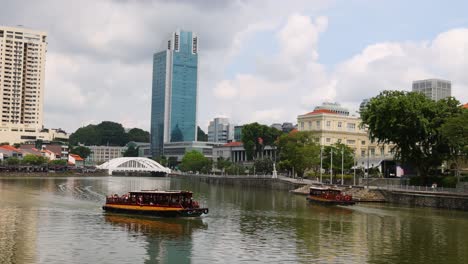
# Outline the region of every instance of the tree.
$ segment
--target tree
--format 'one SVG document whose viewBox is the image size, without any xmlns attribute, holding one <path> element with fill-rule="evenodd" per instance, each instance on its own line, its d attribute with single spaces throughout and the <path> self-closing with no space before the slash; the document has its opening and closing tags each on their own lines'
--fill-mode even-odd
<svg viewBox="0 0 468 264">
<path fill-rule="evenodd" d="M 243 166 L 239 164 L 232 163 L 227 167 L 225 169 L 225 173 L 229 175 L 244 175 L 246 170 L 247 169 Z"/>
<path fill-rule="evenodd" d="M 21 161 L 17 158 L 15 157 L 11 157 L 7 159 L 6 162 L 7 165 L 18 165 L 20 162 Z"/>
<path fill-rule="evenodd" d="M 125 133 L 125 130 L 121 124 L 113 122 L 108 121 L 104 121 L 97 125 L 92 124 L 78 129 L 70 135 L 70 140 L 69 138 L 70 145 L 74 146 L 80 143 L 87 145 L 101 145 L 122 146 L 130 141 L 143 142 L 150 142 L 150 137 L 149 132 L 143 130 L 138 128 L 133 128 L 127 133 Z"/>
<path fill-rule="evenodd" d="M 99 145 L 101 141 L 99 135 L 99 134 L 96 128 L 96 125 L 88 125 L 88 126 L 77 129 L 75 132 L 70 135 L 69 140 L 70 144 L 72 145 L 76 145 L 80 143 L 87 145 Z"/>
<path fill-rule="evenodd" d="M 273 168 L 273 162 L 271 159 L 267 158 L 264 158 L 260 159 L 256 159 L 254 162 L 255 173 L 258 174 L 272 174 Z"/>
<path fill-rule="evenodd" d="M 294 170 L 298 175 L 302 177 L 305 171 L 313 168 L 320 163 L 320 146 L 317 144 L 313 133 L 309 131 L 293 131 L 291 132 L 280 136 L 277 143 L 280 156 L 280 161 L 279 165 L 280 169 Z"/>
<path fill-rule="evenodd" d="M 55 160 L 53 160 L 48 163 L 51 165 L 58 165 L 63 166 L 67 165 L 67 160 L 57 159 Z"/>
<path fill-rule="evenodd" d="M 167 163 L 168 167 L 171 168 L 176 168 L 178 164 L 177 157 L 169 157 Z"/>
<path fill-rule="evenodd" d="M 259 124 L 256 122 L 250 124 L 244 125 L 242 129 L 242 136 L 241 141 L 243 142 L 244 148 L 246 152 L 247 160 L 251 160 L 257 157 L 261 153 L 262 153 L 265 146 L 271 146 L 275 145 L 275 141 L 282 132 L 274 128 L 264 125 Z"/>
<path fill-rule="evenodd" d="M 394 150 L 396 159 L 404 163 L 412 165 L 416 169 L 418 176 L 427 177 L 428 173 L 431 168 L 437 168 L 447 156 L 449 148 L 447 142 L 442 136 L 440 132 L 440 127 L 450 118 L 460 113 L 459 103 L 453 98 L 444 99 L 436 102 L 425 97 L 422 93 L 398 91 L 384 91 L 369 101 L 366 109 L 362 111 L 361 115 L 362 121 L 362 126 L 368 127 L 370 138 L 378 143 L 389 144 L 395 144 Z"/>
<path fill-rule="evenodd" d="M 195 150 L 186 153 L 182 159 L 181 164 L 181 170 L 184 171 L 200 172 L 205 173 L 209 172 L 211 169 L 211 160 L 207 158 L 201 153 Z"/>
<path fill-rule="evenodd" d="M 163 166 L 167 167 L 168 165 L 168 160 L 166 156 L 162 155 L 160 157 L 155 159 L 155 161 L 162 165 Z"/>
<path fill-rule="evenodd" d="M 35 165 L 41 165 L 45 163 L 47 163 L 47 159 L 44 157 L 31 154 L 28 154 L 24 156 L 21 162 L 22 164 Z"/>
<path fill-rule="evenodd" d="M 225 159 L 222 157 L 218 157 L 216 163 L 216 168 L 220 170 L 224 170 L 231 165 L 231 161 L 229 159 Z"/>
<path fill-rule="evenodd" d="M 109 121 L 105 121 L 100 123 L 100 124 L 96 126 L 96 129 L 100 138 L 100 142 L 99 143 L 100 145 L 123 146 L 128 142 L 128 136 L 125 132 L 125 130 L 121 124 Z"/>
<path fill-rule="evenodd" d="M 208 136 L 198 125 L 197 127 L 197 141 L 207 142 L 208 140 Z"/>
<path fill-rule="evenodd" d="M 460 162 L 468 160 L 468 109 L 463 109 L 462 113 L 459 114 L 447 119 L 445 123 L 440 127 L 440 132 L 442 136 L 446 141 L 448 145 L 448 155 L 447 159 L 452 161 L 455 166 L 456 172 L 457 177 L 459 173 Z"/>
<path fill-rule="evenodd" d="M 71 148 L 71 149 L 70 153 L 78 155 L 82 158 L 85 159 L 91 154 L 91 150 L 89 148 L 82 146 L 76 146 L 78 147 Z"/>
<path fill-rule="evenodd" d="M 332 145 L 324 147 L 322 152 L 323 168 L 329 170 L 332 168 L 335 175 L 341 172 L 342 166 L 346 170 L 350 169 L 354 164 L 354 153 L 353 149 L 346 145 L 342 143 L 336 143 Z M 331 155 L 333 152 L 333 163 L 331 166 Z M 342 157 L 343 159 L 343 165 L 342 162 Z"/>
<path fill-rule="evenodd" d="M 150 133 L 141 129 L 137 128 L 134 128 L 128 131 L 128 139 L 129 141 L 142 142 L 150 142 Z"/>
<path fill-rule="evenodd" d="M 139 155 L 139 147 L 135 147 L 134 145 L 130 145 L 123 154 L 124 157 L 138 157 Z"/>
</svg>

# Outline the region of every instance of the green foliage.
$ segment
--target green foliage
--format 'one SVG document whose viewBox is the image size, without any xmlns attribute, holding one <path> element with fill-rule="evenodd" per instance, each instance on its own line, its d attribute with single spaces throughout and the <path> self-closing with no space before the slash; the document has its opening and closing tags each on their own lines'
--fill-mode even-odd
<svg viewBox="0 0 468 264">
<path fill-rule="evenodd" d="M 88 126 L 80 128 L 70 135 L 69 140 L 70 144 L 72 145 L 76 145 L 79 143 L 87 145 L 99 145 L 101 141 L 99 135 L 99 134 L 96 128 L 96 125 L 88 125 Z"/>
<path fill-rule="evenodd" d="M 430 169 L 441 165 L 442 161 L 449 155 L 449 146 L 446 140 L 442 136 L 440 132 L 441 126 L 450 118 L 462 112 L 458 102 L 452 98 L 436 101 L 430 100 L 421 93 L 398 91 L 384 91 L 379 95 L 371 99 L 366 108 L 361 114 L 363 125 L 368 127 L 371 139 L 380 143 L 391 144 L 396 144 L 394 149 L 396 159 L 408 164 L 412 165 L 417 169 L 418 175 L 427 176 Z"/>
<path fill-rule="evenodd" d="M 231 161 L 228 159 L 224 159 L 223 157 L 219 157 L 216 162 L 216 168 L 220 170 L 221 170 L 225 169 L 231 165 Z"/>
<path fill-rule="evenodd" d="M 128 131 L 128 139 L 129 141 L 142 142 L 150 142 L 150 133 L 141 129 L 137 128 L 133 128 Z"/>
<path fill-rule="evenodd" d="M 57 159 L 55 160 L 53 160 L 49 162 L 49 165 L 59 165 L 63 166 L 67 165 L 67 160 Z"/>
<path fill-rule="evenodd" d="M 229 175 L 245 175 L 246 168 L 243 166 L 239 164 L 232 163 L 227 167 L 225 169 L 225 173 Z"/>
<path fill-rule="evenodd" d="M 91 150 L 89 148 L 82 146 L 76 146 L 78 147 L 71 148 L 71 149 L 70 153 L 78 155 L 82 158 L 85 159 L 91 154 Z"/>
<path fill-rule="evenodd" d="M 41 165 L 47 163 L 48 159 L 44 157 L 31 154 L 26 154 L 21 161 L 22 164 L 33 165 Z"/>
<path fill-rule="evenodd" d="M 135 147 L 134 145 L 130 145 L 123 154 L 124 157 L 138 157 L 139 153 L 139 147 Z"/>
<path fill-rule="evenodd" d="M 10 158 L 6 159 L 6 164 L 9 165 L 17 165 L 21 162 L 20 161 L 18 158 L 14 157 L 8 157 Z"/>
<path fill-rule="evenodd" d="M 208 140 L 208 136 L 198 125 L 197 127 L 197 141 L 207 142 Z"/>
<path fill-rule="evenodd" d="M 211 171 L 211 167 L 212 163 L 210 159 L 206 158 L 203 154 L 195 150 L 186 153 L 183 158 L 180 166 L 181 170 L 186 172 L 190 171 L 195 172 L 207 173 Z"/>
<path fill-rule="evenodd" d="M 171 168 L 176 168 L 178 164 L 177 159 L 176 157 L 169 157 L 167 163 L 168 167 Z"/>
<path fill-rule="evenodd" d="M 294 170 L 299 176 L 303 176 L 305 171 L 308 169 L 312 169 L 320 164 L 320 146 L 315 141 L 313 132 L 306 131 L 296 132 L 298 131 L 287 134 L 284 134 L 280 136 L 277 143 L 280 156 L 279 168 L 282 170 Z"/>
<path fill-rule="evenodd" d="M 122 125 L 118 123 L 107 121 L 105 121 L 100 123 L 100 124 L 96 126 L 96 130 L 98 131 L 98 135 L 100 136 L 100 140 L 99 144 L 104 145 L 109 144 L 107 145 L 123 146 L 129 141 L 128 139 L 128 135 L 126 134 L 124 129 Z"/>
<path fill-rule="evenodd" d="M 244 125 L 242 129 L 242 136 L 241 140 L 243 143 L 245 151 L 247 156 L 247 160 L 251 160 L 258 156 L 258 154 L 263 152 L 264 146 L 271 146 L 275 145 L 275 142 L 279 136 L 282 132 L 274 128 L 264 125 L 259 124 L 257 122 L 245 125 Z"/>
<path fill-rule="evenodd" d="M 331 155 L 333 152 L 333 161 L 332 168 L 335 175 L 339 173 L 341 174 L 342 164 L 342 157 L 343 159 L 343 166 L 344 170 L 350 169 L 354 164 L 354 154 L 353 149 L 344 144 L 340 143 L 335 143 L 334 145 L 323 147 L 322 158 L 323 160 L 322 167 L 327 170 L 330 170 L 331 165 Z M 342 154 L 343 151 L 343 156 Z"/>
<path fill-rule="evenodd" d="M 104 121 L 97 125 L 89 125 L 85 127 L 80 128 L 70 135 L 69 142 L 73 147 L 79 143 L 86 145 L 102 145 L 119 146 L 123 146 L 130 141 L 145 142 L 149 142 L 149 132 L 136 128 L 131 129 L 127 134 L 122 125 L 118 123 L 108 121 Z"/>
<path fill-rule="evenodd" d="M 439 187 L 450 188 L 455 188 L 457 183 L 457 178 L 453 176 L 447 176 L 443 177 L 439 176 L 431 176 L 427 177 L 411 177 L 409 183 L 409 185 L 416 186 L 429 186 L 434 183 Z"/>
<path fill-rule="evenodd" d="M 447 176 L 443 178 L 441 182 L 442 182 L 442 186 L 448 188 L 456 188 L 457 182 L 457 178 L 453 176 Z"/>
<path fill-rule="evenodd" d="M 273 168 L 273 162 L 271 159 L 267 158 L 262 158 L 264 159 L 256 159 L 254 162 L 255 173 L 258 175 L 267 174 L 272 174 Z"/>
<path fill-rule="evenodd" d="M 166 156 L 163 155 L 159 157 L 154 160 L 163 166 L 167 167 L 168 163 L 168 160 Z"/>
<path fill-rule="evenodd" d="M 440 127 L 440 132 L 442 136 L 446 141 L 448 145 L 449 149 L 449 158 L 452 158 L 454 160 L 466 160 L 468 157 L 468 110 L 463 108 L 462 112 L 447 119 L 445 123 Z"/>
</svg>

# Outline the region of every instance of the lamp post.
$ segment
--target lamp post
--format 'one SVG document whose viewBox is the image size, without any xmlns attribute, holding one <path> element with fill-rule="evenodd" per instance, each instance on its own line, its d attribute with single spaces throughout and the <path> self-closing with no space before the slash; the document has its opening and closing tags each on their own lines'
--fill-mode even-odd
<svg viewBox="0 0 468 264">
<path fill-rule="evenodd" d="M 320 183 L 324 183 L 322 181 L 322 172 L 323 158 L 322 154 L 323 150 L 323 146 L 321 146 L 320 153 Z"/>
<path fill-rule="evenodd" d="M 330 184 L 333 184 L 333 147 L 330 148 L 331 154 L 330 170 Z"/>
<path fill-rule="evenodd" d="M 353 158 L 354 170 L 353 181 L 353 185 L 356 186 L 356 170 L 357 164 L 356 157 L 356 153 L 354 153 Z"/>
<path fill-rule="evenodd" d="M 369 145 L 367 148 L 367 178 L 366 176 L 367 180 L 367 189 L 369 189 L 369 174 L 370 170 L 369 165 Z"/>
<path fill-rule="evenodd" d="M 343 146 L 341 151 L 342 157 L 342 170 L 341 185 L 344 185 L 344 149 Z"/>
</svg>

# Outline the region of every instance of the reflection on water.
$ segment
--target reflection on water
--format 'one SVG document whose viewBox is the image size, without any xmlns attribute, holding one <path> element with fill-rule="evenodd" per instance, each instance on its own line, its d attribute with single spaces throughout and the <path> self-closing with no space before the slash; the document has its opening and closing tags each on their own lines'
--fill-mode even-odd
<svg viewBox="0 0 468 264">
<path fill-rule="evenodd" d="M 296 196 L 286 192 L 235 186 L 209 185 L 195 181 L 163 178 L 113 177 L 65 178 L 46 177 L 42 178 L 0 178 L 0 263 L 237 263 L 242 262 L 281 263 L 468 263 L 468 213 L 426 208 L 411 208 L 382 204 L 360 205 L 349 207 L 325 207 L 308 204 L 303 196 Z M 210 208 L 210 213 L 200 218 L 190 219 L 167 219 L 103 213 L 101 207 L 107 194 L 116 193 L 120 194 L 139 189 L 172 189 L 193 190 L 195 199 Z"/>
<path fill-rule="evenodd" d="M 118 214 L 112 214 L 106 213 L 105 217 L 105 221 L 110 224 L 121 228 L 130 233 L 135 233 L 144 237 L 148 243 L 146 247 L 149 258 L 146 261 L 146 263 L 155 263 L 159 262 L 166 263 L 190 263 L 190 256 L 192 249 L 192 232 L 198 229 L 206 229 L 207 225 L 201 219 L 193 218 L 188 219 L 182 218 L 156 218 L 137 216 L 133 216 Z"/>
</svg>

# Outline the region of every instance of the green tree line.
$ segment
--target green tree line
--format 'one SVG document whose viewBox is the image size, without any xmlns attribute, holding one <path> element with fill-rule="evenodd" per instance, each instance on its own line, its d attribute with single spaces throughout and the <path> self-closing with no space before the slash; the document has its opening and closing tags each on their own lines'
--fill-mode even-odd
<svg viewBox="0 0 468 264">
<path fill-rule="evenodd" d="M 97 125 L 91 124 L 87 126 L 79 128 L 75 132 L 70 135 L 69 141 L 70 145 L 74 146 L 80 143 L 86 145 L 102 145 L 119 146 L 123 146 L 131 141 L 142 142 L 150 142 L 150 136 L 149 132 L 143 130 L 138 128 L 134 128 L 130 130 L 126 133 L 124 128 L 121 124 L 109 121 L 104 121 Z"/>
</svg>

